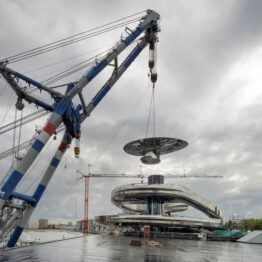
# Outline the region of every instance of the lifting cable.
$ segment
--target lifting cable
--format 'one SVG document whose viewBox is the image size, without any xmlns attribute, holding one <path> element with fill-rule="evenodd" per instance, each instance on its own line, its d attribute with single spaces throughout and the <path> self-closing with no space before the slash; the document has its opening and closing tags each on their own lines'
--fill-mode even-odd
<svg viewBox="0 0 262 262">
<path fill-rule="evenodd" d="M 153 137 L 155 137 L 155 131 L 156 127 L 155 122 L 155 94 L 154 89 L 155 85 L 153 83 L 152 85 L 152 92 L 151 96 L 149 109 L 147 123 L 146 129 L 146 133 L 145 138 L 147 138 L 150 124 L 151 116 L 152 113 L 152 125 L 153 133 Z M 148 87 L 150 84 L 150 80 L 148 80 Z"/>
<path fill-rule="evenodd" d="M 73 66 L 71 66 L 65 70 L 46 79 L 41 82 L 41 84 L 43 84 L 47 86 L 56 82 L 66 77 L 83 69 L 89 66 L 94 62 L 93 60 L 106 53 L 113 49 L 112 48 L 111 46 L 111 48 L 104 51 L 98 54 L 97 55 L 87 59 Z M 38 90 L 38 88 L 34 87 L 32 87 L 27 90 L 27 94 L 30 94 Z M 62 85 L 61 85 L 53 87 L 48 87 L 52 89 L 54 88 L 64 86 L 68 84 L 64 84 Z"/>
<path fill-rule="evenodd" d="M 32 69 L 28 71 L 23 72 L 23 74 L 26 74 L 38 71 L 44 69 L 49 68 L 54 66 L 68 61 L 73 60 L 79 57 L 85 56 L 87 54 L 97 52 L 97 51 L 102 49 L 102 50 L 109 47 L 114 47 L 112 46 L 116 43 L 114 42 L 116 41 L 112 42 L 111 43 L 101 47 L 86 51 L 70 57 L 68 58 L 55 61 L 50 64 L 48 64 Z"/>
<path fill-rule="evenodd" d="M 71 66 L 65 70 L 44 80 L 40 82 L 42 84 L 47 86 L 56 82 L 66 77 L 83 69 L 91 65 L 92 64 L 94 59 L 103 54 L 111 50 L 113 48 L 111 48 L 102 52 L 97 55 L 87 59 L 73 66 Z M 38 90 L 40 90 L 36 87 L 31 86 L 33 87 L 27 89 L 26 93 L 29 94 L 33 93 Z M 57 85 L 59 86 L 48 87 L 51 89 L 60 87 L 68 85 L 70 83 L 65 83 L 67 84 Z"/>
<path fill-rule="evenodd" d="M 52 76 L 49 78 L 40 82 L 42 84 L 46 86 L 47 86 L 60 80 L 72 74 L 81 70 L 90 65 L 91 65 L 91 62 L 87 63 L 89 64 L 86 64 L 80 68 L 76 69 L 75 70 L 70 72 L 66 74 L 63 72 L 65 72 L 72 68 L 67 69 L 64 71 Z M 32 86 L 28 88 L 27 88 L 26 92 L 27 94 L 31 94 L 39 90 L 39 88 Z M 71 82 L 67 83 L 66 83 L 54 86 L 49 87 L 49 89 L 52 89 L 66 86 L 70 83 L 73 83 Z M 48 74 L 50 74 L 49 72 Z"/>
<path fill-rule="evenodd" d="M 22 127 L 23 109 L 22 109 L 20 114 L 20 118 L 21 119 L 17 120 L 18 112 L 18 110 L 15 106 L 15 118 L 14 122 L 16 123 L 19 122 L 19 125 L 17 147 L 16 144 L 16 138 L 17 134 L 16 129 L 17 126 L 14 127 L 13 132 L 13 142 L 12 140 L 13 150 L 12 154 L 13 156 L 11 162 L 12 167 L 19 159 L 19 155 L 21 140 Z M 17 150 L 14 149 L 18 148 L 17 149 Z"/>
<path fill-rule="evenodd" d="M 114 47 L 112 47 L 94 56 L 71 67 L 66 70 L 47 79 L 40 83 L 47 85 L 49 85 L 62 79 L 85 68 L 93 64 L 95 62 L 92 60 L 96 59 L 97 61 L 98 57 L 104 58 L 103 57 L 102 55 L 108 53 Z M 133 42 L 126 50 L 128 50 L 133 47 L 133 45 L 137 44 L 137 42 Z M 87 62 L 89 63 L 86 63 Z"/>
<path fill-rule="evenodd" d="M 25 116 L 23 118 L 23 115 L 19 121 L 14 121 L 10 123 L 0 127 L 0 135 L 5 133 L 11 130 L 20 125 L 23 125 L 37 119 L 46 115 L 50 113 L 51 112 L 44 110 L 46 109 L 39 109 L 39 110 Z"/>
<path fill-rule="evenodd" d="M 79 71 L 88 67 L 94 63 L 94 59 L 98 59 L 99 56 L 101 60 L 104 57 L 101 55 L 108 53 L 113 47 L 110 48 L 92 57 L 77 64 L 73 66 L 71 66 L 65 70 L 42 81 L 41 84 L 43 84 L 47 86 L 56 82 L 73 74 Z M 27 90 L 27 94 L 30 94 L 38 90 L 38 88 L 32 87 Z M 133 45 L 137 44 L 137 40 L 136 42 L 131 43 L 129 47 L 125 50 L 127 50 L 133 47 Z M 67 85 L 68 84 L 64 84 L 64 85 L 52 87 L 48 87 L 52 89 L 53 88 L 59 87 Z"/>
<path fill-rule="evenodd" d="M 86 39 L 92 37 L 96 36 L 103 33 L 111 31 L 123 26 L 139 21 L 143 16 L 141 16 L 133 18 L 133 17 L 143 13 L 146 11 L 142 11 L 132 15 L 122 18 L 95 28 L 82 32 L 72 36 L 67 37 L 57 41 L 44 45 L 38 47 L 30 50 L 28 51 L 22 52 L 12 56 L 0 60 L 0 62 L 3 62 L 8 61 L 9 63 L 13 63 L 44 53 L 63 47 L 72 44 Z M 128 19 L 131 18 L 133 19 Z M 128 21 L 123 21 L 126 20 Z"/>
<path fill-rule="evenodd" d="M 19 154 L 20 150 L 21 139 L 22 127 L 23 111 L 23 108 L 21 111 L 19 125 L 19 131 L 18 138 L 17 153 L 17 157 L 19 161 L 20 158 Z"/>
<path fill-rule="evenodd" d="M 1 160 L 14 154 L 13 153 L 13 152 L 17 152 L 17 148 L 18 149 L 16 145 L 15 147 L 11 147 L 13 148 L 7 150 L 0 153 L 0 160 Z M 25 149 L 34 141 L 35 137 L 33 137 L 33 138 L 24 142 L 20 144 L 20 148 L 19 146 L 20 151 Z"/>
<path fill-rule="evenodd" d="M 15 144 L 16 136 L 16 126 L 13 130 L 13 135 L 12 144 L 13 148 L 15 148 L 15 146 L 16 142 Z M 11 162 L 12 167 L 15 163 L 16 157 L 16 152 L 14 149 L 13 153 L 11 161 Z M 17 109 L 15 106 L 15 120 L 13 121 L 17 122 Z"/>
<path fill-rule="evenodd" d="M 43 81 L 41 83 L 45 85 L 49 85 L 59 80 L 68 76 L 85 68 L 89 66 L 93 63 L 93 59 L 94 59 L 98 56 L 93 56 L 95 57 L 90 58 L 75 65 L 55 75 L 54 75 Z M 107 49 L 106 53 L 108 51 Z"/>
<path fill-rule="evenodd" d="M 0 93 L 0 97 L 1 97 L 5 90 L 7 86 L 8 85 L 3 85 L 5 86 L 1 89 Z"/>
<path fill-rule="evenodd" d="M 155 105 L 155 87 L 154 89 L 155 85 L 153 85 L 152 91 L 152 95 L 153 99 L 152 97 L 153 103 L 153 124 L 152 122 L 153 126 L 153 137 L 155 137 L 156 126 L 155 121 L 156 123 L 155 118 L 155 110 L 156 112 Z"/>
<path fill-rule="evenodd" d="M 126 124 L 131 118 L 136 109 L 138 108 L 141 103 L 143 99 L 146 94 L 147 90 L 145 90 L 141 95 L 136 101 L 136 102 L 128 113 L 126 118 L 120 122 L 119 126 L 118 126 L 116 131 L 113 133 L 112 133 L 104 147 L 100 151 L 97 155 L 94 161 L 92 162 L 96 163 L 99 157 L 100 160 L 104 154 L 109 147 L 114 141 L 117 136 Z"/>
<path fill-rule="evenodd" d="M 7 115 L 9 111 L 10 110 L 15 98 L 16 98 L 16 94 L 15 93 L 11 93 L 11 95 L 9 97 L 7 108 L 7 109 L 4 114 L 2 119 L 2 114 L 1 116 L 2 120 L 1 118 L 1 124 L 3 124 Z"/>
<path fill-rule="evenodd" d="M 67 46 L 71 44 L 79 42 L 90 38 L 104 33 L 109 32 L 113 30 L 117 29 L 130 24 L 131 23 L 137 22 L 139 19 L 135 19 L 135 20 L 130 21 L 127 23 L 123 23 L 117 26 L 112 27 L 106 30 L 102 30 L 96 33 L 93 33 L 84 37 L 81 37 L 81 39 L 72 40 L 62 44 L 60 44 L 51 48 L 44 49 L 40 51 L 34 52 L 32 54 L 23 56 L 10 61 L 11 60 L 7 60 L 10 64 L 13 63 L 21 61 L 38 55 L 49 52 L 53 50 Z"/>
</svg>

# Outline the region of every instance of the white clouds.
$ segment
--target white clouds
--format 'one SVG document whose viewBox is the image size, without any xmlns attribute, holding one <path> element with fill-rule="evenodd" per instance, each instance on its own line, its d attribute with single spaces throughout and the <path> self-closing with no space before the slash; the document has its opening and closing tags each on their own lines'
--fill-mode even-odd
<svg viewBox="0 0 262 262">
<path fill-rule="evenodd" d="M 261 77 L 261 71 L 260 69 L 262 65 L 261 59 L 262 57 L 262 51 L 261 46 L 249 54 L 244 56 L 239 59 L 228 73 L 227 81 L 230 83 L 235 83 L 235 86 L 233 88 L 234 94 L 231 90 L 231 96 L 235 96 L 236 105 L 238 108 L 245 107 L 252 105 L 261 101 L 262 92 L 261 89 L 262 82 Z M 224 86 L 227 86 L 226 82 Z"/>
</svg>

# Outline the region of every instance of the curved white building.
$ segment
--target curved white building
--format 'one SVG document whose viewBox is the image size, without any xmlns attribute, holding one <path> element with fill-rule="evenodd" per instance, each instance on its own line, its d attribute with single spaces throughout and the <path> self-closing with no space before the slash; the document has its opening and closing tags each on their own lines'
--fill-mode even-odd
<svg viewBox="0 0 262 262">
<path fill-rule="evenodd" d="M 220 228 L 222 225 L 222 211 L 213 203 L 187 188 L 186 187 L 173 184 L 164 184 L 164 177 L 159 175 L 153 175 L 148 178 L 148 184 L 132 184 L 118 187 L 113 190 L 111 196 L 111 200 L 113 204 L 122 209 L 123 213 L 119 215 L 108 217 L 109 222 L 117 225 L 128 226 L 136 226 L 151 225 L 163 227 L 181 227 L 214 228 Z M 207 215 L 207 218 L 203 219 L 177 216 L 176 213 L 187 210 L 190 205 Z"/>
</svg>

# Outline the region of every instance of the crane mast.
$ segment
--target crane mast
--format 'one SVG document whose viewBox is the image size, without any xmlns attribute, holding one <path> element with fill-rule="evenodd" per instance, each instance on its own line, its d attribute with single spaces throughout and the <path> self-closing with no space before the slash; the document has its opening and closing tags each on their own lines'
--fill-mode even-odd
<svg viewBox="0 0 262 262">
<path fill-rule="evenodd" d="M 78 170 L 75 172 L 78 173 L 82 176 L 76 179 L 77 180 L 84 179 L 84 217 L 82 225 L 83 233 L 84 235 L 88 234 L 89 227 L 88 223 L 89 223 L 88 219 L 89 215 L 88 217 L 89 198 L 89 182 L 90 174 L 86 175 L 87 174 L 84 174 Z"/>
<path fill-rule="evenodd" d="M 84 229 L 83 232 L 84 234 L 88 234 L 88 211 L 89 195 L 89 177 L 84 177 L 85 186 L 85 190 L 84 205 L 84 218 L 83 225 L 84 223 L 83 228 Z"/>
<path fill-rule="evenodd" d="M 102 60 L 97 63 L 75 83 L 70 83 L 67 87 L 65 94 L 58 92 L 8 67 L 6 62 L 0 63 L 0 73 L 16 94 L 18 98 L 16 106 L 19 111 L 24 107 L 23 101 L 34 104 L 42 108 L 51 112 L 51 114 L 44 128 L 35 139 L 31 147 L 23 158 L 15 167 L 3 185 L 0 190 L 0 242 L 7 239 L 7 247 L 14 247 L 23 231 L 24 228 L 46 189 L 47 186 L 67 149 L 74 138 L 76 140 L 75 153 L 77 157 L 81 151 L 79 146 L 81 133 L 81 125 L 92 112 L 141 52 L 148 45 L 157 42 L 157 34 L 160 29 L 158 23 L 160 16 L 155 12 L 151 10 L 147 10 L 147 14 L 142 18 L 139 24 L 135 29 L 130 31 L 127 37 L 122 39 Z M 50 138 L 61 124 L 64 124 L 65 128 L 63 137 L 59 145 L 40 182 L 32 195 L 26 195 L 15 191 L 15 189 Z M 114 69 L 112 75 L 87 105 L 83 96 L 82 91 L 101 71 L 114 62 Z M 23 81 L 29 86 L 33 86 L 44 92 L 49 93 L 55 102 L 50 104 L 27 93 L 23 86 L 18 81 Z M 118 56 L 135 40 L 139 41 L 136 46 L 120 65 L 118 65 Z M 155 67 L 150 68 L 152 83 L 156 82 L 156 76 Z M 73 98 L 78 95 L 81 103 L 77 105 L 73 105 Z M 145 35 L 141 36 L 142 32 Z M 137 40 L 140 35 L 141 37 Z"/>
</svg>

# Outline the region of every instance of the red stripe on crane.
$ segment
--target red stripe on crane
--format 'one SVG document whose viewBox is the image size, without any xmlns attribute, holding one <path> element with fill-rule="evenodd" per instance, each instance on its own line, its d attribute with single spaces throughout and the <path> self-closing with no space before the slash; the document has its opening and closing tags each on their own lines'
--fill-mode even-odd
<svg viewBox="0 0 262 262">
<path fill-rule="evenodd" d="M 43 130 L 47 133 L 49 134 L 50 137 L 55 131 L 56 127 L 52 124 L 48 122 L 44 128 Z"/>
<path fill-rule="evenodd" d="M 66 143 L 62 143 L 60 144 L 58 149 L 62 152 L 64 153 L 66 150 L 68 145 Z"/>
</svg>

